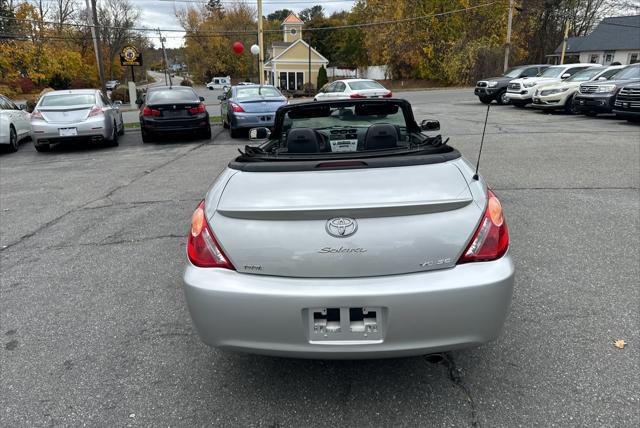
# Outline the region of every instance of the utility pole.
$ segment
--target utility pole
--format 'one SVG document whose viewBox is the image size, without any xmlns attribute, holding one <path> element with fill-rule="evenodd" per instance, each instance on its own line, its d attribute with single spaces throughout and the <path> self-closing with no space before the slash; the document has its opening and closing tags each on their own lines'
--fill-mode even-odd
<svg viewBox="0 0 640 428">
<path fill-rule="evenodd" d="M 508 14 L 507 29 L 506 40 L 505 51 L 504 64 L 503 71 L 506 72 L 508 68 L 509 64 L 509 60 L 511 43 L 512 21 L 513 16 L 514 0 L 510 0 L 509 3 Z"/>
<path fill-rule="evenodd" d="M 262 0 L 257 0 L 258 18 L 258 35 L 259 57 L 259 81 L 260 85 L 264 85 L 264 60 L 263 37 L 263 24 L 262 19 L 263 17 Z"/>
<path fill-rule="evenodd" d="M 567 44 L 568 39 L 568 35 L 570 27 L 569 21 L 568 20 L 565 27 L 565 31 L 563 40 L 562 51 L 560 61 L 560 65 L 564 64 L 564 61 Z"/>
<path fill-rule="evenodd" d="M 99 32 L 97 13 L 96 0 L 86 0 L 86 5 L 88 13 L 88 18 L 91 26 L 91 30 L 95 54 L 96 56 L 96 64 L 97 68 L 102 91 L 105 91 L 105 81 L 103 67 L 102 51 L 100 47 Z"/>
<path fill-rule="evenodd" d="M 158 28 L 157 30 L 161 44 L 161 46 L 163 53 L 164 66 L 165 76 L 165 86 L 167 83 L 167 76 L 168 78 L 168 82 L 170 87 L 172 87 L 172 83 L 171 76 L 168 72 L 168 61 L 164 44 L 165 40 L 165 39 L 162 35 L 160 30 Z"/>
</svg>

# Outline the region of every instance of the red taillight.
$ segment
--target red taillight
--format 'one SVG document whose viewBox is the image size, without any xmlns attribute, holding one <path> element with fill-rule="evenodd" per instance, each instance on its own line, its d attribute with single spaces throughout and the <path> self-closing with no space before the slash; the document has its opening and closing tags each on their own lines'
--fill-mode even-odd
<svg viewBox="0 0 640 428">
<path fill-rule="evenodd" d="M 386 98 L 391 98 L 393 95 L 391 91 L 390 91 L 386 94 L 382 96 Z"/>
<path fill-rule="evenodd" d="M 102 108 L 95 106 L 94 106 L 89 113 L 88 117 L 92 117 L 99 116 L 104 114 L 104 110 Z"/>
<path fill-rule="evenodd" d="M 366 96 L 356 93 L 354 93 L 350 95 L 350 98 L 357 98 L 355 99 L 362 98 L 366 98 Z"/>
<path fill-rule="evenodd" d="M 160 110 L 149 108 L 151 107 L 146 106 L 143 110 L 142 115 L 145 116 L 160 116 L 161 114 Z"/>
<path fill-rule="evenodd" d="M 205 113 L 206 111 L 206 109 L 205 104 L 201 103 L 196 107 L 191 108 L 188 110 L 190 114 L 194 114 Z"/>
<path fill-rule="evenodd" d="M 230 103 L 231 107 L 234 112 L 245 112 L 245 110 L 239 105 L 234 103 Z"/>
<path fill-rule="evenodd" d="M 224 254 L 218 244 L 206 221 L 204 201 L 201 201 L 192 216 L 192 222 L 190 232 L 188 238 L 187 249 L 188 257 L 192 264 L 199 267 L 210 267 L 234 269 L 234 267 Z"/>
<path fill-rule="evenodd" d="M 31 118 L 34 119 L 44 119 L 42 114 L 41 112 L 37 110 L 33 110 L 33 112 L 31 114 Z"/>
<path fill-rule="evenodd" d="M 479 261 L 488 261 L 497 259 L 503 256 L 507 250 L 509 243 L 508 231 L 501 204 L 496 196 L 488 189 L 488 204 L 482 219 L 469 245 L 457 263 L 463 263 Z"/>
</svg>

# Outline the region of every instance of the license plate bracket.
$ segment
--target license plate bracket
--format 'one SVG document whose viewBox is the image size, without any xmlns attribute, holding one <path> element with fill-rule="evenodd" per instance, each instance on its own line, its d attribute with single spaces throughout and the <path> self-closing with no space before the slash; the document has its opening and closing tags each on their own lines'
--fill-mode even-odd
<svg viewBox="0 0 640 428">
<path fill-rule="evenodd" d="M 384 327 L 383 323 L 385 308 L 379 307 L 366 307 L 340 307 L 310 308 L 306 310 L 307 314 L 309 339 L 310 343 L 335 342 L 349 343 L 366 341 L 378 343 L 383 341 Z"/>
</svg>

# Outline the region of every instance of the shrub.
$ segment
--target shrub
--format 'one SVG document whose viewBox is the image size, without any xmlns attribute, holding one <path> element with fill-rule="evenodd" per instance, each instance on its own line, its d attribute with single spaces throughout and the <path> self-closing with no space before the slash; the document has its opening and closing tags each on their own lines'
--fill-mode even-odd
<svg viewBox="0 0 640 428">
<path fill-rule="evenodd" d="M 111 93 L 110 97 L 111 101 L 116 101 L 118 100 L 124 103 L 129 103 L 129 96 L 128 87 L 124 85 L 121 85 L 114 89 Z M 137 88 L 136 89 L 136 98 L 140 98 L 142 94 L 142 90 Z"/>
<path fill-rule="evenodd" d="M 49 86 L 55 90 L 68 89 L 69 89 L 71 83 L 71 79 L 67 76 L 64 76 L 58 73 L 55 73 L 49 80 Z"/>
<path fill-rule="evenodd" d="M 26 77 L 20 77 L 16 82 L 22 93 L 27 94 L 32 93 L 34 90 L 36 85 L 35 84 L 30 78 Z"/>
<path fill-rule="evenodd" d="M 187 86 L 191 87 L 193 86 L 193 82 L 191 80 L 187 79 L 183 79 L 180 84 L 182 86 Z"/>
<path fill-rule="evenodd" d="M 326 70 L 323 65 L 321 66 L 318 72 L 317 80 L 317 84 L 316 87 L 318 88 L 322 88 L 328 81 Z"/>
</svg>

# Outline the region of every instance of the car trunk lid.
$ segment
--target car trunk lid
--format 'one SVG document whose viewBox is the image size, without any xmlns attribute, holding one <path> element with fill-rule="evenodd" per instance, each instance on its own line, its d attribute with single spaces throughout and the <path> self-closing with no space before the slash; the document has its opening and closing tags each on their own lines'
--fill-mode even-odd
<svg viewBox="0 0 640 428">
<path fill-rule="evenodd" d="M 481 209 L 474 203 L 466 181 L 457 167 L 452 162 L 439 164 L 372 169 L 290 172 L 239 172 L 231 178 L 216 206 L 207 206 L 207 216 L 218 242 L 239 272 L 294 277 L 363 277 L 414 272 L 453 267 L 470 239 L 482 214 Z"/>
<path fill-rule="evenodd" d="M 270 97 L 265 98 L 258 98 L 238 101 L 237 104 L 242 107 L 245 112 L 250 113 L 261 113 L 274 112 L 281 106 L 286 103 L 286 99 L 280 98 Z"/>
<path fill-rule="evenodd" d="M 67 123 L 80 122 L 86 120 L 91 110 L 95 106 L 92 104 L 87 104 L 85 105 L 65 106 L 56 107 L 52 106 L 50 107 L 38 107 L 38 111 L 42 114 L 42 116 L 47 122 L 56 123 Z"/>
</svg>

